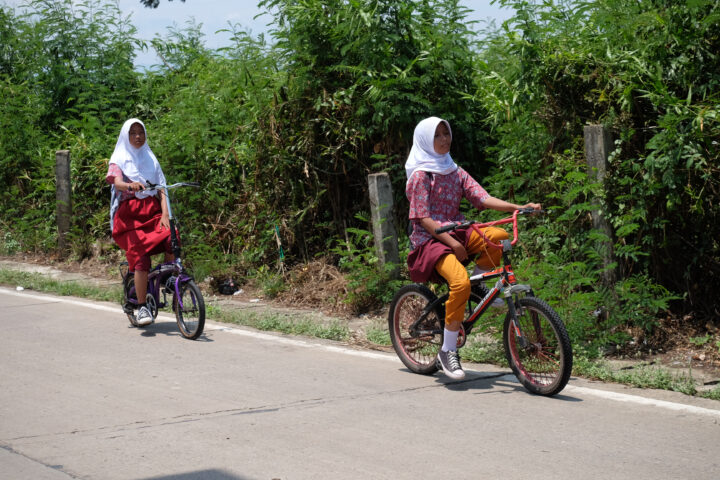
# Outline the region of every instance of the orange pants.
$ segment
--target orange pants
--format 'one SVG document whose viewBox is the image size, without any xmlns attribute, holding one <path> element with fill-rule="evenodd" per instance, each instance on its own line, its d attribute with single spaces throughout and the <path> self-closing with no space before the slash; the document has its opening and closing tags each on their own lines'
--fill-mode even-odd
<svg viewBox="0 0 720 480">
<path fill-rule="evenodd" d="M 449 288 L 449 297 L 445 305 L 445 322 L 447 330 L 454 331 L 460 329 L 460 324 L 464 319 L 464 310 L 470 295 L 470 281 L 466 267 L 460 262 L 454 254 L 446 254 L 439 259 L 435 266 L 435 270 L 447 281 Z M 498 266 L 502 257 L 502 250 L 487 245 L 483 237 L 475 231 L 472 231 L 466 246 L 468 255 L 480 254 L 475 261 L 479 268 L 486 270 L 490 270 Z M 497 243 L 510 237 L 505 229 L 494 227 L 488 227 L 481 230 L 490 241 Z"/>
</svg>

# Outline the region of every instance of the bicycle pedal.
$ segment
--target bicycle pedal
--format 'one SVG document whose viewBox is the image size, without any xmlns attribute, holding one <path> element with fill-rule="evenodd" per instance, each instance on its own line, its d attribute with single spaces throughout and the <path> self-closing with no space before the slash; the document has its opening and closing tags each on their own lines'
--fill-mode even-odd
<svg viewBox="0 0 720 480">
<path fill-rule="evenodd" d="M 467 340 L 467 336 L 465 331 L 464 326 L 461 325 L 461 327 L 458 333 L 458 337 L 457 339 L 456 346 L 458 349 L 464 346 Z"/>
</svg>

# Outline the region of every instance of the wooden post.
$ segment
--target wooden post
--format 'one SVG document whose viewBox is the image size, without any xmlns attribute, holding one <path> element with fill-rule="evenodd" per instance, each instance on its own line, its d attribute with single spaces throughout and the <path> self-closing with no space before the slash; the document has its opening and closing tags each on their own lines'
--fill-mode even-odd
<svg viewBox="0 0 720 480">
<path fill-rule="evenodd" d="M 399 266 L 399 258 L 397 234 L 393 219 L 393 199 L 391 183 L 387 172 L 368 175 L 369 192 L 374 239 L 377 253 L 381 266 L 391 263 Z M 399 278 L 399 268 L 395 268 L 392 273 L 393 278 Z"/>
<path fill-rule="evenodd" d="M 584 131 L 585 151 L 589 178 L 604 187 L 605 179 L 607 175 L 608 156 L 612 149 L 613 143 L 610 132 L 601 125 L 586 125 Z M 617 279 L 613 244 L 614 240 L 613 230 L 603 214 L 601 204 L 602 198 L 595 198 L 593 202 L 595 208 L 591 213 L 593 224 L 593 228 L 605 235 L 606 239 L 598 243 L 598 248 L 603 260 L 604 271 L 602 276 L 604 286 L 613 289 Z"/>
<path fill-rule="evenodd" d="M 58 233 L 58 249 L 60 258 L 63 258 L 69 250 L 66 235 L 70 231 L 72 212 L 70 172 L 70 154 L 69 150 L 56 151 L 56 165 L 55 169 L 56 177 L 56 210 Z"/>
</svg>

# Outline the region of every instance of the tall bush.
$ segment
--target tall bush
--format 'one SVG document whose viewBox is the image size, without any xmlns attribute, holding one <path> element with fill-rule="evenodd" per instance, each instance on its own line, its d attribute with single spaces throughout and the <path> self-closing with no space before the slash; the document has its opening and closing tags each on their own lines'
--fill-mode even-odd
<svg viewBox="0 0 720 480">
<path fill-rule="evenodd" d="M 717 98 L 720 5 L 714 1 L 680 2 L 608 0 L 595 2 L 576 1 L 535 3 L 502 1 L 503 5 L 515 8 L 517 14 L 487 42 L 481 58 L 476 97 L 491 112 L 487 122 L 498 138 L 495 183 L 503 188 L 531 191 L 557 211 L 556 226 L 542 241 L 550 241 L 562 262 L 575 261 L 591 267 L 591 273 L 601 267 L 593 245 L 597 239 L 589 221 L 590 197 L 603 197 L 603 209 L 615 229 L 615 249 L 623 278 L 645 275 L 685 299 L 684 309 L 698 311 L 700 319 L 718 315 L 711 291 L 720 273 L 720 247 L 715 240 L 718 236 L 718 149 Z M 581 143 L 583 125 L 599 122 L 611 129 L 616 140 L 609 166 L 609 181 L 603 188 L 588 182 Z M 606 297 L 602 303 L 611 304 L 615 297 Z"/>
<path fill-rule="evenodd" d="M 343 238 L 357 211 L 368 209 L 366 179 L 368 173 L 385 169 L 393 174 L 402 211 L 404 195 L 404 174 L 402 166 L 412 140 L 412 131 L 418 120 L 430 115 L 443 116 L 451 122 L 456 141 L 454 153 L 472 165 L 481 154 L 484 132 L 476 126 L 477 106 L 462 96 L 472 88 L 473 73 L 471 59 L 470 32 L 463 21 L 467 12 L 455 1 L 400 2 L 387 0 L 375 0 L 362 2 L 324 1 L 297 2 L 282 0 L 263 1 L 260 5 L 276 12 L 273 33 L 279 58 L 283 58 L 284 82 L 278 86 L 277 103 L 270 111 L 269 124 L 260 124 L 259 152 L 268 163 L 262 173 L 269 182 L 281 182 L 286 186 L 277 198 L 284 205 L 285 219 L 297 235 L 305 257 L 321 250 L 335 235 Z"/>
</svg>

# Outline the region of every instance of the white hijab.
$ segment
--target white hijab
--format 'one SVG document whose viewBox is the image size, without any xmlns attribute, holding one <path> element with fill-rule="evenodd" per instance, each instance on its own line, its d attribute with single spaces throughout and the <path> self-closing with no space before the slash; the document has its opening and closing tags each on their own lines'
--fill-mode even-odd
<svg viewBox="0 0 720 480">
<path fill-rule="evenodd" d="M 124 174 L 130 181 L 143 183 L 144 184 L 149 181 L 155 184 L 165 184 L 165 178 L 161 168 L 155 156 L 149 147 L 147 141 L 147 133 L 143 122 L 138 119 L 133 118 L 126 121 L 122 128 L 116 144 L 115 149 L 111 157 L 110 162 L 118 165 Z M 129 140 L 129 131 L 131 126 L 138 122 L 146 132 L 146 141 L 139 149 L 132 146 Z M 134 196 L 141 199 L 150 196 L 156 195 L 157 191 L 148 192 L 144 191 L 137 191 Z"/>
<path fill-rule="evenodd" d="M 419 122 L 414 131 L 413 144 L 406 162 L 405 167 L 408 180 L 414 172 L 418 170 L 445 175 L 454 172 L 458 167 L 453 160 L 449 153 L 442 155 L 437 154 L 434 149 L 434 138 L 437 127 L 441 122 L 445 123 L 452 138 L 452 132 L 448 122 L 437 117 L 429 117 Z"/>
</svg>

